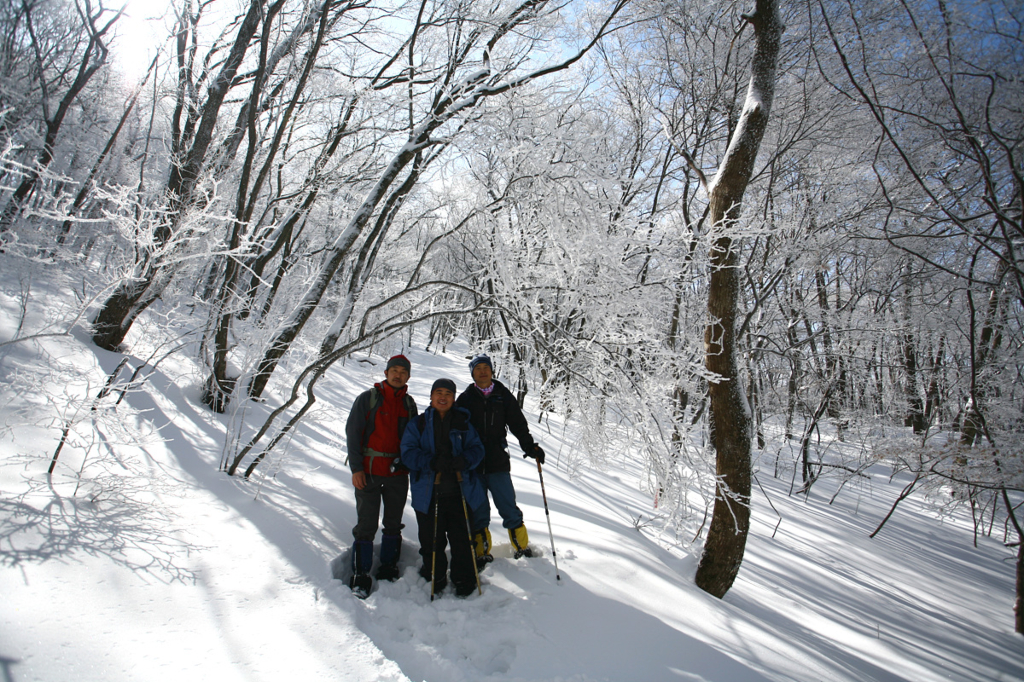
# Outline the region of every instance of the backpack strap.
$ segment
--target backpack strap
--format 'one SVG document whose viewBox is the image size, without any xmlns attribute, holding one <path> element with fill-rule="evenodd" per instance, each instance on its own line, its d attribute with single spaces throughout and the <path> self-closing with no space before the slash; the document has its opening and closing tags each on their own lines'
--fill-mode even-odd
<svg viewBox="0 0 1024 682">
<path fill-rule="evenodd" d="M 382 399 L 380 391 L 374 386 L 369 389 L 369 405 L 366 414 L 365 420 L 368 425 L 370 417 L 374 412 L 375 408 L 379 405 Z"/>
<path fill-rule="evenodd" d="M 375 386 L 374 386 L 369 389 L 370 393 L 370 399 L 367 414 L 367 421 L 369 416 L 380 403 L 382 399 L 381 391 Z M 411 395 L 406 393 L 403 398 L 407 414 L 412 414 L 415 409 L 415 403 Z"/>
</svg>

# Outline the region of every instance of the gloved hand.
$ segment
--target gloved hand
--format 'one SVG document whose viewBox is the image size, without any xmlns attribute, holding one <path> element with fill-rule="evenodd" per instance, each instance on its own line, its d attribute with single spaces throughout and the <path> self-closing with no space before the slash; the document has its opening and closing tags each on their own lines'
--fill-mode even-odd
<svg viewBox="0 0 1024 682">
<path fill-rule="evenodd" d="M 447 474 L 455 472 L 457 470 L 454 465 L 454 458 L 445 458 L 435 457 L 431 462 L 431 468 L 434 472 Z"/>
<path fill-rule="evenodd" d="M 409 473 L 410 470 L 404 464 L 401 459 L 396 457 L 392 461 L 390 468 L 390 472 L 393 474 L 402 474 Z"/>
<path fill-rule="evenodd" d="M 452 466 L 453 470 L 458 471 L 463 471 L 467 468 L 469 464 L 466 458 L 460 455 L 453 458 L 452 461 Z"/>
<path fill-rule="evenodd" d="M 545 453 L 538 443 L 536 443 L 524 453 L 523 458 L 530 457 L 536 459 L 538 463 L 543 464 L 545 460 Z"/>
</svg>

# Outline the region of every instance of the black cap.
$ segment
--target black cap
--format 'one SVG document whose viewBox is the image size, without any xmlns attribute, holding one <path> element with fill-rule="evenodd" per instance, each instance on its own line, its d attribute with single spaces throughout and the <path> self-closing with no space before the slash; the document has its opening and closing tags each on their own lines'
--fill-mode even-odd
<svg viewBox="0 0 1024 682">
<path fill-rule="evenodd" d="M 445 378 L 440 378 L 434 382 L 431 388 L 431 395 L 436 390 L 441 388 L 450 390 L 454 395 L 457 391 L 457 386 L 453 380 Z"/>
<path fill-rule="evenodd" d="M 386 371 L 395 366 L 404 367 L 411 375 L 411 362 L 403 355 L 399 354 L 392 357 L 388 360 L 385 370 Z"/>
</svg>

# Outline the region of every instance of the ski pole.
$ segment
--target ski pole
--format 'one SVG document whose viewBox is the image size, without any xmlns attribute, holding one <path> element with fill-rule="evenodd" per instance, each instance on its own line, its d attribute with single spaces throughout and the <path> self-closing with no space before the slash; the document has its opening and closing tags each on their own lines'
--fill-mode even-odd
<svg viewBox="0 0 1024 682">
<path fill-rule="evenodd" d="M 431 590 L 430 597 L 431 603 L 434 599 L 436 578 L 436 564 L 437 544 L 439 499 L 438 490 L 441 475 L 439 471 L 435 477 L 433 493 L 433 499 L 435 508 L 433 532 L 432 557 L 431 570 Z"/>
<path fill-rule="evenodd" d="M 541 464 L 539 460 L 536 461 L 542 494 L 543 503 L 548 525 L 553 559 L 556 571 L 556 581 L 560 581 L 560 576 L 557 563 L 557 558 L 553 536 L 553 533 L 550 518 L 550 514 L 546 496 Z"/>
<path fill-rule="evenodd" d="M 473 545 L 473 538 L 469 518 L 468 509 L 463 491 L 461 485 L 463 479 L 461 472 L 456 472 L 459 484 L 460 494 L 466 522 L 467 534 L 471 556 L 471 560 L 478 589 L 478 594 L 482 596 L 482 589 L 479 576 L 479 570 L 476 563 L 476 557 Z"/>
</svg>

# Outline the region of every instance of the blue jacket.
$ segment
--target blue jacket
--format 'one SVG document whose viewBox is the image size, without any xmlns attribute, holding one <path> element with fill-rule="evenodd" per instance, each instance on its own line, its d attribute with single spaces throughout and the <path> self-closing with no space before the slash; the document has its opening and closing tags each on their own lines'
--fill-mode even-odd
<svg viewBox="0 0 1024 682">
<path fill-rule="evenodd" d="M 410 487 L 412 495 L 412 507 L 420 513 L 428 513 L 433 493 L 435 473 L 430 466 L 435 457 L 434 416 L 436 410 L 429 406 L 420 417 L 410 419 L 402 437 L 401 461 L 410 471 Z M 477 433 L 470 423 L 468 411 L 453 406 L 452 421 L 449 434 L 452 446 L 452 457 L 464 457 L 469 465 L 462 472 L 461 489 L 469 509 L 476 509 L 486 502 L 486 494 L 482 479 L 475 470 L 484 459 L 484 448 Z"/>
</svg>

